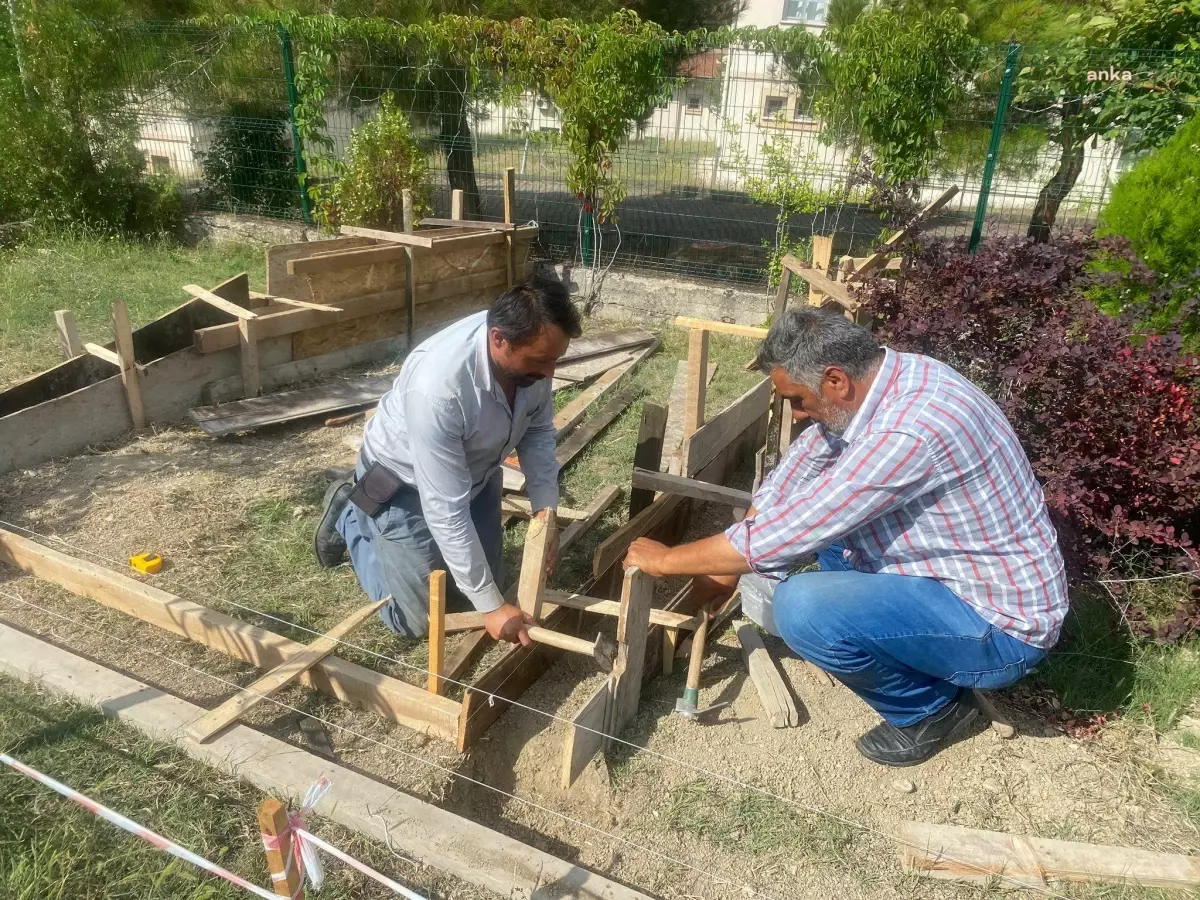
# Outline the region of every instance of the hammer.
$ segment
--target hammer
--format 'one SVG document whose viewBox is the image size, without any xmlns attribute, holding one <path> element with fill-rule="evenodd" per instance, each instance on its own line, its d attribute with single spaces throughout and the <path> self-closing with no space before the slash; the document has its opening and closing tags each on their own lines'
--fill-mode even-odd
<svg viewBox="0 0 1200 900">
<path fill-rule="evenodd" d="M 603 671 L 608 674 L 612 671 L 616 645 L 612 639 L 598 633 L 594 643 L 539 626 L 529 626 L 526 630 L 530 638 L 536 642 L 593 657 Z"/>
<path fill-rule="evenodd" d="M 723 703 L 708 707 L 702 710 L 698 708 L 698 692 L 700 675 L 705 649 L 707 633 L 709 625 L 708 610 L 701 610 L 701 620 L 693 635 L 689 666 L 684 695 L 676 701 L 676 712 L 688 720 L 693 720 L 704 714 L 727 704 Z"/>
</svg>

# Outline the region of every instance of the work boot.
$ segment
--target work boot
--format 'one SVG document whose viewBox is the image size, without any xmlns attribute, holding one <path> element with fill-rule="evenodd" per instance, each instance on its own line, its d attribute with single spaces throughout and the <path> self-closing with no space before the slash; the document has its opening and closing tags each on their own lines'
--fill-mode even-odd
<svg viewBox="0 0 1200 900">
<path fill-rule="evenodd" d="M 931 757 L 946 745 L 955 733 L 972 721 L 978 712 L 974 705 L 963 700 L 964 695 L 961 690 L 956 698 L 936 713 L 910 726 L 898 727 L 884 721 L 859 738 L 856 743 L 858 751 L 872 762 L 891 767 L 901 767 L 915 765 Z"/>
<path fill-rule="evenodd" d="M 322 514 L 318 522 L 314 538 L 314 549 L 317 562 L 321 567 L 333 567 L 343 563 L 348 546 L 335 526 L 347 504 L 354 485 L 353 481 L 346 479 L 331 481 L 324 495 Z"/>
</svg>

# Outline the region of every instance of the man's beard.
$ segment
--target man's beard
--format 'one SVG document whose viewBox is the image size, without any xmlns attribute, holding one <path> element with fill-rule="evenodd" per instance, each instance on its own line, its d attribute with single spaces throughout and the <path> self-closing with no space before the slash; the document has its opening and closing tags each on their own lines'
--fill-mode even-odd
<svg viewBox="0 0 1200 900">
<path fill-rule="evenodd" d="M 504 377 L 520 388 L 528 388 L 535 384 L 539 381 L 544 380 L 545 376 L 539 373 L 528 373 L 509 369 L 493 361 L 493 364 L 498 372 Z"/>
<path fill-rule="evenodd" d="M 827 404 L 825 409 L 821 411 L 820 416 L 811 416 L 823 427 L 825 431 L 838 437 L 842 436 L 853 418 L 852 411 Z"/>
</svg>

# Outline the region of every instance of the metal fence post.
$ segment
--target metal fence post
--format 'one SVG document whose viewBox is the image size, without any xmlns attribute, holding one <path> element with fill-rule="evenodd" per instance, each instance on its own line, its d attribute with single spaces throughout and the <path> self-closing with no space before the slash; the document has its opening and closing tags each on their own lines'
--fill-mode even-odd
<svg viewBox="0 0 1200 900">
<path fill-rule="evenodd" d="M 974 254 L 977 250 L 981 239 L 984 219 L 987 209 L 990 191 L 1008 107 L 1010 103 L 1022 45 L 1012 42 L 1008 47 L 1004 72 L 997 103 L 981 185 L 967 252 Z"/>
<path fill-rule="evenodd" d="M 277 25 L 288 98 L 294 160 L 300 194 L 302 217 L 305 223 L 311 224 L 312 220 L 310 202 L 307 189 L 307 171 L 303 150 L 303 146 L 296 119 L 297 95 L 291 36 L 282 25 Z"/>
</svg>

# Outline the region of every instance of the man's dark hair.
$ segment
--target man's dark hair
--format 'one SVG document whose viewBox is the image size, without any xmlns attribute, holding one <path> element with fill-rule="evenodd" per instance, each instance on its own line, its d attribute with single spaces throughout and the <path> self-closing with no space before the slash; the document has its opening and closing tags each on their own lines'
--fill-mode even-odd
<svg viewBox="0 0 1200 900">
<path fill-rule="evenodd" d="M 578 338 L 582 332 L 579 314 L 570 298 L 567 285 L 555 277 L 538 273 L 510 288 L 491 305 L 487 317 L 487 327 L 498 329 L 502 337 L 514 344 L 521 344 L 534 339 L 544 326 L 550 324 L 556 325 L 570 338 Z"/>
<path fill-rule="evenodd" d="M 773 368 L 783 368 L 792 379 L 814 391 L 819 391 L 826 367 L 832 366 L 841 369 L 852 379 L 859 380 L 867 376 L 879 359 L 881 348 L 869 331 L 849 321 L 840 314 L 815 308 L 791 309 L 773 324 L 759 349 L 756 362 L 760 370 L 769 375 Z"/>
</svg>

